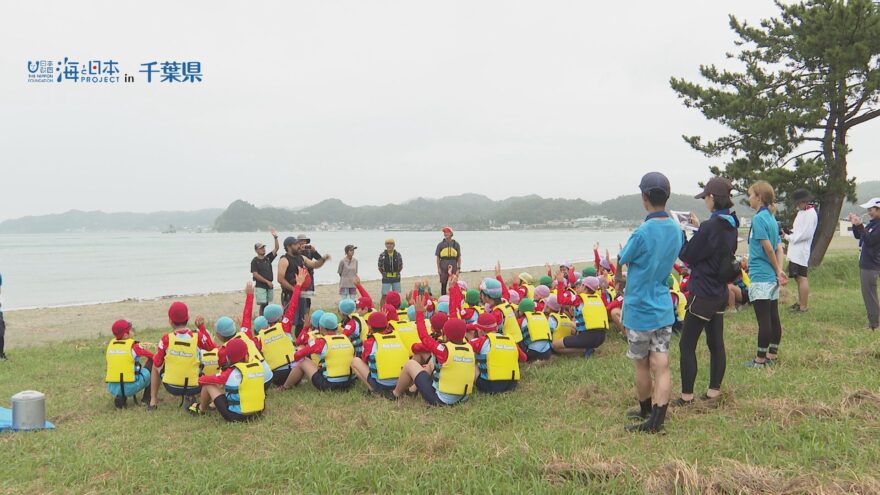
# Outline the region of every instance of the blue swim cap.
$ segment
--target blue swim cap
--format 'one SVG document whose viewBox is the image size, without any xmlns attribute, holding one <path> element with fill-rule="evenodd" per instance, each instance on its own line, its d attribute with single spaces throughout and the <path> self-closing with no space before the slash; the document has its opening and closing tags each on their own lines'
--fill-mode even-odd
<svg viewBox="0 0 880 495">
<path fill-rule="evenodd" d="M 493 278 L 485 278 L 480 285 L 481 292 L 485 294 L 489 297 L 493 299 L 497 299 L 501 298 L 502 294 L 502 287 L 501 283 L 497 280 Z"/>
<path fill-rule="evenodd" d="M 320 320 L 320 327 L 329 330 L 337 330 L 339 323 L 338 319 L 336 315 L 332 313 L 324 313 Z"/>
<path fill-rule="evenodd" d="M 270 304 L 264 309 L 263 314 L 268 323 L 276 323 L 282 318 L 283 314 L 283 309 L 280 305 L 276 304 Z"/>
<path fill-rule="evenodd" d="M 409 320 L 411 321 L 415 321 L 416 317 L 415 306 L 411 305 L 407 308 L 407 315 Z"/>
<path fill-rule="evenodd" d="M 448 315 L 449 313 L 449 303 L 447 302 L 439 302 L 437 305 L 437 312 L 439 312 L 444 313 Z"/>
<path fill-rule="evenodd" d="M 356 311 L 356 305 L 354 300 L 348 299 L 342 299 L 338 305 L 338 309 L 341 314 L 346 315 L 350 315 Z"/>
<path fill-rule="evenodd" d="M 267 319 L 263 316 L 259 316 L 254 320 L 253 325 L 253 330 L 256 335 L 261 331 L 265 329 L 269 326 Z"/>
<path fill-rule="evenodd" d="M 318 328 L 320 324 L 322 318 L 326 313 L 322 310 L 317 310 L 312 312 L 310 320 L 310 326 L 313 328 Z"/>
<path fill-rule="evenodd" d="M 225 316 L 220 318 L 216 321 L 215 328 L 217 334 L 225 338 L 229 338 L 236 334 L 234 321 L 230 318 Z"/>
</svg>

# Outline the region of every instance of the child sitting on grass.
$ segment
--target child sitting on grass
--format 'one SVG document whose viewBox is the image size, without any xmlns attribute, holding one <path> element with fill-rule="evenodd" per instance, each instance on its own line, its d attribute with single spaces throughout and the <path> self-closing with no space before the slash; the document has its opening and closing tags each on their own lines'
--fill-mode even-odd
<svg viewBox="0 0 880 495">
<path fill-rule="evenodd" d="M 338 332 L 339 326 L 337 315 L 331 313 L 323 313 L 319 323 L 321 335 L 310 344 L 304 346 L 296 352 L 295 358 L 299 364 L 294 368 L 281 388 L 288 389 L 296 385 L 305 377 L 309 378 L 315 388 L 322 391 L 335 390 L 347 390 L 355 381 L 351 366 L 354 355 L 354 347 L 348 337 Z M 311 355 L 316 355 L 319 359 L 319 364 L 305 358 Z"/>
<path fill-rule="evenodd" d="M 469 342 L 475 353 L 479 372 L 476 382 L 477 390 L 490 394 L 507 392 L 515 389 L 520 378 L 519 362 L 526 362 L 528 358 L 525 352 L 508 337 L 497 333 L 498 325 L 494 315 L 485 313 L 480 315 L 474 327 L 479 332 L 479 336 Z"/>
<path fill-rule="evenodd" d="M 199 402 L 192 404 L 188 411 L 197 415 L 204 415 L 212 402 L 219 413 L 227 422 L 242 422 L 259 416 L 265 408 L 265 396 L 263 367 L 256 359 L 249 359 L 247 344 L 242 339 L 234 339 L 225 344 L 221 364 L 222 372 L 213 376 L 203 376 L 199 378 L 199 384 L 202 388 Z"/>
<path fill-rule="evenodd" d="M 142 402 L 149 405 L 150 399 L 149 389 L 153 357 L 153 353 L 142 348 L 133 338 L 134 331 L 131 322 L 127 320 L 117 320 L 112 326 L 113 339 L 109 342 L 105 352 L 107 368 L 105 379 L 108 385 L 108 390 L 114 397 L 114 405 L 118 408 L 126 407 L 128 396 L 135 400 L 135 394 L 144 389 Z M 141 365 L 138 358 L 145 358 L 145 363 Z"/>
<path fill-rule="evenodd" d="M 553 341 L 553 351 L 562 354 L 576 354 L 580 353 L 585 357 L 590 357 L 598 347 L 604 343 L 608 326 L 608 316 L 605 305 L 598 291 L 601 283 L 597 277 L 588 276 L 582 279 L 578 286 L 579 292 L 575 296 L 563 289 L 564 285 L 561 280 L 558 282 L 556 295 L 558 303 L 563 306 L 570 306 L 574 308 L 575 334 Z M 562 277 L 561 272 L 558 277 Z"/>
<path fill-rule="evenodd" d="M 535 304 L 533 300 L 529 298 L 524 298 L 520 302 L 517 308 L 517 317 L 519 321 L 523 339 L 518 345 L 526 353 L 529 362 L 549 359 L 552 357 L 551 346 L 551 333 L 547 317 L 541 312 L 536 311 Z"/>
<path fill-rule="evenodd" d="M 390 399 L 394 398 L 392 393 L 397 383 L 403 367 L 410 357 L 411 351 L 405 345 L 402 339 L 389 323 L 385 314 L 376 312 L 370 315 L 368 322 L 371 330 L 371 334 L 364 343 L 362 354 L 359 359 L 353 359 L 352 368 L 357 376 L 368 388 L 372 392 Z"/>
<path fill-rule="evenodd" d="M 173 330 L 162 337 L 157 347 L 151 372 L 150 387 L 148 410 L 156 410 L 158 402 L 158 386 L 160 382 L 170 394 L 181 397 L 181 406 L 184 400 L 192 401 L 201 391 L 198 381 L 200 370 L 200 346 L 207 345 L 187 328 L 189 318 L 187 304 L 177 301 L 170 305 L 168 312 L 169 322 Z"/>
</svg>

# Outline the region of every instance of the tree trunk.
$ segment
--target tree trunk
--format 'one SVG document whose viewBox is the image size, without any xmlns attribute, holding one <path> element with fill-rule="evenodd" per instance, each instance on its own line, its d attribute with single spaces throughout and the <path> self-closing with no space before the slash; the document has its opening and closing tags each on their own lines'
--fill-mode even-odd
<svg viewBox="0 0 880 495">
<path fill-rule="evenodd" d="M 819 198 L 820 204 L 818 220 L 818 225 L 814 237 L 809 264 L 812 267 L 820 265 L 832 240 L 839 228 L 839 219 L 844 199 L 842 195 L 830 192 Z"/>
</svg>

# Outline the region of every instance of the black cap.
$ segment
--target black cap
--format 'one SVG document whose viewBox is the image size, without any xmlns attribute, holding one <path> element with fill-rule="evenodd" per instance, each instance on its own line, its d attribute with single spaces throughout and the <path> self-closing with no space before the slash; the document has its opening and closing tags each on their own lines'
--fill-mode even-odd
<svg viewBox="0 0 880 495">
<path fill-rule="evenodd" d="M 295 237 L 289 236 L 287 237 L 286 237 L 283 243 L 283 244 L 285 248 L 290 245 L 296 244 L 297 243 L 297 239 Z"/>
<path fill-rule="evenodd" d="M 702 192 L 694 197 L 697 199 L 702 199 L 709 195 L 718 196 L 730 196 L 733 188 L 731 183 L 728 179 L 721 177 L 712 177 L 706 184 Z"/>
<path fill-rule="evenodd" d="M 805 189 L 797 189 L 791 195 L 792 202 L 796 204 L 803 202 L 810 202 L 813 198 L 810 192 Z"/>
<path fill-rule="evenodd" d="M 668 197 L 671 193 L 671 188 L 670 183 L 667 177 L 661 173 L 657 172 L 649 172 L 642 177 L 639 187 L 642 193 L 646 194 L 653 190 L 661 190 L 665 192 Z"/>
</svg>

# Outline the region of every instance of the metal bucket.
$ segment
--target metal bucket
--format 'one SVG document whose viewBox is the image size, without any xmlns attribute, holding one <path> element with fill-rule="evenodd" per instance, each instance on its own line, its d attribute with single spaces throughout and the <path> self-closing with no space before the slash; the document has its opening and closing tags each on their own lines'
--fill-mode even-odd
<svg viewBox="0 0 880 495">
<path fill-rule="evenodd" d="M 29 430 L 45 428 L 45 395 L 37 391 L 27 390 L 14 395 L 11 400 L 12 404 L 12 426 L 13 430 Z"/>
</svg>

